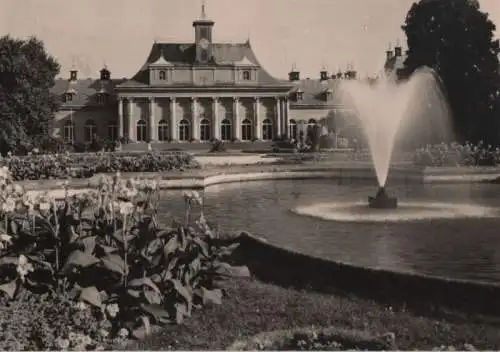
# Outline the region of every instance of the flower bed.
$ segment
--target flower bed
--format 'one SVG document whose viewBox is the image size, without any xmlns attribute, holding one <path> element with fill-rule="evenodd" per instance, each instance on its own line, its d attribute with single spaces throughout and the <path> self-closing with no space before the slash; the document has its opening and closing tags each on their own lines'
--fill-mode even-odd
<svg viewBox="0 0 500 352">
<path fill-rule="evenodd" d="M 327 328 L 316 328 L 313 327 L 289 330 L 283 330 L 261 333 L 249 339 L 241 341 L 237 341 L 230 346 L 227 350 L 278 350 L 293 351 L 304 350 L 308 351 L 313 350 L 328 351 L 355 350 L 398 350 L 395 341 L 395 337 L 393 333 L 389 333 L 379 336 L 372 336 L 366 332 L 362 331 L 341 329 L 333 327 Z"/>
<path fill-rule="evenodd" d="M 131 338 L 140 339 L 164 324 L 180 323 L 194 311 L 208 304 L 220 304 L 225 294 L 219 286 L 220 280 L 232 276 L 249 276 L 247 267 L 233 267 L 224 260 L 238 246 L 211 229 L 202 215 L 193 223 L 191 213 L 192 207 L 200 205 L 204 202 L 197 192 L 184 193 L 186 212 L 182 223 L 174 223 L 170 226 L 160 225 L 157 210 L 159 191 L 157 181 L 122 180 L 119 176 L 102 176 L 96 191 L 76 195 L 57 202 L 46 195 L 32 197 L 18 184 L 14 183 L 6 167 L 0 170 L 0 295 L 3 306 L 0 315 L 0 349 L 63 350 L 99 349 L 126 342 Z"/>
<path fill-rule="evenodd" d="M 154 172 L 178 170 L 182 170 L 186 168 L 198 168 L 199 166 L 194 160 L 193 155 L 186 153 L 151 153 L 131 155 L 110 153 L 60 154 L 40 155 L 31 155 L 23 157 L 9 157 L 2 159 L 1 164 L 8 167 L 14 180 L 18 181 L 25 180 L 54 179 L 81 178 L 87 178 L 99 173 L 130 172 Z"/>
<path fill-rule="evenodd" d="M 414 163 L 417 165 L 427 167 L 452 166 L 497 166 L 500 162 L 500 148 L 494 148 L 490 145 L 486 146 L 481 143 L 475 145 L 468 143 L 461 145 L 457 143 L 448 144 L 443 143 L 435 145 L 430 145 L 417 150 L 414 155 Z"/>
</svg>

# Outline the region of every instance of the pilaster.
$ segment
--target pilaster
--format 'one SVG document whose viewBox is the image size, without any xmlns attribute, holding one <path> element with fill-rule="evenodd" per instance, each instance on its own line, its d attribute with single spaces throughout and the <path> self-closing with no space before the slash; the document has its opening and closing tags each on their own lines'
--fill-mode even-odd
<svg viewBox="0 0 500 352">
<path fill-rule="evenodd" d="M 191 136 L 193 140 L 198 141 L 200 137 L 199 138 L 199 133 L 200 125 L 199 127 L 198 108 L 198 102 L 196 97 L 191 97 Z"/>
<path fill-rule="evenodd" d="M 233 97 L 233 119 L 232 123 L 233 131 L 233 135 L 236 140 L 241 140 L 241 124 L 239 112 L 239 97 Z"/>
<path fill-rule="evenodd" d="M 155 110 L 155 98 L 153 97 L 149 97 L 149 115 L 148 126 L 149 130 L 148 133 L 148 139 L 151 141 L 157 141 L 158 139 L 156 126 L 155 122 L 155 118 L 154 114 Z"/>
<path fill-rule="evenodd" d="M 258 97 L 254 97 L 254 101 L 253 105 L 254 109 L 254 119 L 253 123 L 254 131 L 253 135 L 257 140 L 261 140 L 262 138 L 261 120 L 260 117 L 260 103 L 261 99 Z"/>
<path fill-rule="evenodd" d="M 275 112 L 276 116 L 276 122 L 275 137 L 280 138 L 282 134 L 282 130 L 281 109 L 281 101 L 280 97 L 277 97 L 275 98 L 276 102 Z"/>
<path fill-rule="evenodd" d="M 118 99 L 118 136 L 119 138 L 123 138 L 124 134 L 124 125 L 123 106 L 123 99 L 124 98 L 120 97 Z"/>
<path fill-rule="evenodd" d="M 170 113 L 169 130 L 170 138 L 173 142 L 178 140 L 178 129 L 176 115 L 176 98 L 171 96 L 170 101 Z"/>
<path fill-rule="evenodd" d="M 129 133 L 128 135 L 130 140 L 134 142 L 136 141 L 136 123 L 134 113 L 134 107 L 135 101 L 134 103 L 134 98 L 128 98 L 128 127 Z"/>
<path fill-rule="evenodd" d="M 212 116 L 212 134 L 214 139 L 220 140 L 220 133 L 221 131 L 219 113 L 219 98 L 217 97 L 213 97 L 212 100 L 212 105 L 213 109 Z"/>
</svg>

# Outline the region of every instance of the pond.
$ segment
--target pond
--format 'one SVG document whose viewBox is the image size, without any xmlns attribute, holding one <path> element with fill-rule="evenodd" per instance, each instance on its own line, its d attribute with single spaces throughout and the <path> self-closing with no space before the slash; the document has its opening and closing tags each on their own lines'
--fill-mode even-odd
<svg viewBox="0 0 500 352">
<path fill-rule="evenodd" d="M 267 239 L 271 243 L 311 255 L 361 266 L 479 281 L 500 282 L 500 186 L 491 184 L 440 184 L 389 186 L 388 191 L 399 198 L 402 208 L 375 217 L 372 211 L 354 204 L 366 202 L 366 198 L 376 192 L 376 186 L 371 182 L 356 181 L 350 184 L 340 184 L 335 180 L 322 179 L 318 180 L 294 180 L 260 181 L 209 186 L 203 193 L 205 198 L 204 210 L 208 220 L 217 224 L 221 231 L 233 233 L 243 230 Z M 162 213 L 182 218 L 184 204 L 179 191 L 165 191 L 161 208 Z M 326 212 L 325 216 L 316 217 L 319 212 Z"/>
</svg>

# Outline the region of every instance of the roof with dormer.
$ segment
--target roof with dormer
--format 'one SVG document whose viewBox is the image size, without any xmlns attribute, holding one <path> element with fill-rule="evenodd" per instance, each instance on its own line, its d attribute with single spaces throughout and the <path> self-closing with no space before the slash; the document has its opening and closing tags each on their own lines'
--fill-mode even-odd
<svg viewBox="0 0 500 352">
<path fill-rule="evenodd" d="M 115 87 L 119 84 L 123 83 L 126 79 L 112 79 L 103 81 L 99 79 L 85 78 L 87 79 L 79 79 L 72 81 L 63 78 L 55 79 L 55 83 L 51 90 L 59 99 L 62 109 L 89 107 L 102 107 L 102 105 L 98 103 L 97 96 L 103 93 L 114 95 L 115 93 Z M 71 101 L 65 101 L 64 95 L 70 92 L 73 96 Z"/>
<path fill-rule="evenodd" d="M 175 67 L 197 66 L 196 60 L 196 47 L 194 43 L 154 43 L 152 47 L 145 63 L 133 77 L 120 85 L 119 88 L 140 88 L 149 86 L 149 74 L 148 70 L 149 66 L 163 60 Z M 221 66 L 235 66 L 233 67 L 243 66 L 247 67 L 252 66 L 259 71 L 258 76 L 257 86 L 280 86 L 287 85 L 286 81 L 275 78 L 264 69 L 257 58 L 248 40 L 246 43 L 212 43 L 212 61 L 207 65 L 202 66 L 214 67 Z M 220 84 L 226 86 L 231 85 L 231 83 L 215 83 L 215 85 Z M 241 85 L 241 83 L 236 83 L 233 85 Z"/>
<path fill-rule="evenodd" d="M 312 79 L 303 79 L 292 83 L 296 86 L 290 91 L 290 103 L 293 108 L 297 108 L 308 109 L 312 108 L 323 109 L 336 107 L 341 108 L 344 106 L 340 94 L 339 85 L 342 83 L 343 79 L 330 79 L 326 80 Z M 302 99 L 297 101 L 294 99 L 297 92 L 302 92 Z M 331 94 L 329 99 L 325 99 L 325 94 Z"/>
</svg>

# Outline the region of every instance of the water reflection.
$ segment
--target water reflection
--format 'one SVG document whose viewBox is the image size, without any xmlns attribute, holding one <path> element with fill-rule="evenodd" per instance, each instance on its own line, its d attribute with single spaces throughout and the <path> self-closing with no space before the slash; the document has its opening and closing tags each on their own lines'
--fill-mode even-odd
<svg viewBox="0 0 500 352">
<path fill-rule="evenodd" d="M 388 223 L 362 223 L 326 221 L 295 214 L 290 209 L 322 202 L 354 202 L 363 201 L 374 192 L 375 186 L 362 184 L 340 185 L 330 180 L 283 180 L 226 184 L 209 187 L 205 192 L 204 208 L 209 220 L 214 221 L 226 232 L 236 232 L 246 230 L 268 239 L 272 243 L 321 257 L 329 258 L 355 264 L 411 272 L 416 272 L 460 278 L 500 282 L 500 234 L 498 230 L 500 223 L 499 218 L 479 219 L 438 219 L 414 222 Z M 486 184 L 469 185 L 431 185 L 390 188 L 390 192 L 397 195 L 402 200 L 454 203 L 469 203 L 485 206 L 500 207 L 500 186 Z M 164 193 L 168 200 L 162 206 L 163 212 L 170 211 L 182 219 L 183 201 L 178 191 Z"/>
</svg>

